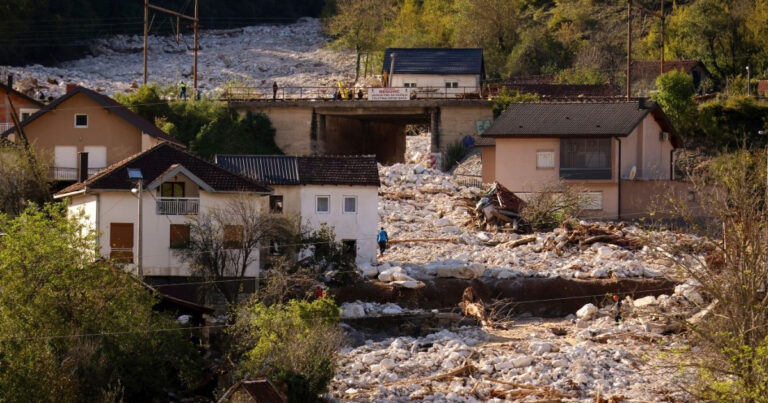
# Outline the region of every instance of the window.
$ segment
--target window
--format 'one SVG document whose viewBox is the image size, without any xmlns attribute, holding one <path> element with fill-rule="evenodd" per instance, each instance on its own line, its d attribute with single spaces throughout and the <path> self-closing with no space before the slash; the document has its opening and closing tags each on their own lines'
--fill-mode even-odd
<svg viewBox="0 0 768 403">
<path fill-rule="evenodd" d="M 403 86 L 406 88 L 416 88 L 417 86 L 415 82 L 404 82 Z"/>
<path fill-rule="evenodd" d="M 445 84 L 445 88 L 457 88 L 459 87 L 458 82 L 459 81 L 446 81 Z"/>
<path fill-rule="evenodd" d="M 561 139 L 560 146 L 560 177 L 563 179 L 611 179 L 611 138 L 599 139 L 590 138 L 592 139 Z"/>
<path fill-rule="evenodd" d="M 547 151 L 537 151 L 537 169 L 554 169 L 554 151 L 549 150 Z"/>
<path fill-rule="evenodd" d="M 19 113 L 21 121 L 24 121 L 37 111 L 37 109 L 21 108 Z"/>
<path fill-rule="evenodd" d="M 223 229 L 224 240 L 223 245 L 225 249 L 235 249 L 242 248 L 243 244 L 243 227 L 240 225 L 225 225 Z"/>
<path fill-rule="evenodd" d="M 346 213 L 356 213 L 357 198 L 354 196 L 345 196 L 343 200 L 343 212 Z"/>
<path fill-rule="evenodd" d="M 283 211 L 283 196 L 281 195 L 270 195 L 269 198 L 269 206 L 270 212 L 279 214 L 284 212 Z"/>
<path fill-rule="evenodd" d="M 161 197 L 174 197 L 172 198 L 184 197 L 185 192 L 184 191 L 184 182 L 166 182 L 161 185 Z"/>
<path fill-rule="evenodd" d="M 83 151 L 88 153 L 88 161 L 89 175 L 96 173 L 99 170 L 104 169 L 107 165 L 107 153 L 106 146 L 85 146 Z"/>
<path fill-rule="evenodd" d="M 134 242 L 133 227 L 133 223 L 110 223 L 110 258 L 116 262 L 121 263 L 133 263 L 133 248 Z"/>
<path fill-rule="evenodd" d="M 187 224 L 170 224 L 170 233 L 169 237 L 170 241 L 170 249 L 184 249 L 189 247 L 190 239 L 190 226 Z"/>
<path fill-rule="evenodd" d="M 282 255 L 282 250 L 278 241 L 274 240 L 273 240 L 269 242 L 269 254 L 272 256 L 278 256 Z"/>
<path fill-rule="evenodd" d="M 357 252 L 356 244 L 356 240 L 352 240 L 346 239 L 342 241 L 342 253 L 346 256 L 350 257 L 354 259 L 356 256 L 356 250 Z"/>
<path fill-rule="evenodd" d="M 330 196 L 317 196 L 316 199 L 316 212 L 319 213 L 329 213 L 330 211 Z"/>
<path fill-rule="evenodd" d="M 75 114 L 75 128 L 87 128 L 88 126 L 88 116 L 85 114 Z"/>
</svg>

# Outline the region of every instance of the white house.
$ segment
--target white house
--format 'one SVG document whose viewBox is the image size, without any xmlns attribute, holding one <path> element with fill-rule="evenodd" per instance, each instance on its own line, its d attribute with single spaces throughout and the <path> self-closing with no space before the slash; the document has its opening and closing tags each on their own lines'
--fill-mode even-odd
<svg viewBox="0 0 768 403">
<path fill-rule="evenodd" d="M 382 76 L 387 78 L 390 87 L 398 87 L 413 88 L 419 98 L 444 97 L 464 97 L 473 94 L 479 94 L 481 83 L 485 76 L 483 53 L 482 49 L 474 48 L 388 48 L 385 52 L 382 70 Z"/>
<path fill-rule="evenodd" d="M 129 268 L 138 271 L 139 244 L 141 247 L 141 270 L 145 277 L 191 276 L 190 271 L 174 252 L 174 248 L 183 247 L 190 236 L 189 218 L 215 207 L 222 207 L 235 198 L 251 198 L 266 212 L 267 195 L 271 194 L 271 189 L 251 179 L 238 175 L 193 155 L 170 143 L 163 142 L 113 165 L 86 179 L 86 172 L 81 172 L 80 181 L 63 189 L 53 197 L 70 200 L 70 214 L 83 214 L 87 225 L 97 231 L 101 255 L 126 262 Z M 247 268 L 246 277 L 258 276 L 258 259 Z M 231 230 L 233 239 L 243 235 L 233 223 Z M 139 225 L 139 200 L 137 194 L 141 197 L 142 217 Z M 138 180 L 142 180 L 142 191 L 138 192 Z M 87 159 L 81 165 L 87 166 Z"/>
<path fill-rule="evenodd" d="M 375 156 L 268 156 L 246 155 L 217 155 L 216 163 L 227 169 L 247 176 L 274 189 L 274 193 L 268 197 L 271 211 L 297 215 L 304 222 L 315 228 L 324 223 L 334 227 L 337 240 L 343 242 L 356 252 L 356 261 L 361 262 L 372 262 L 377 254 L 375 241 L 378 223 L 378 191 L 380 184 Z"/>
</svg>

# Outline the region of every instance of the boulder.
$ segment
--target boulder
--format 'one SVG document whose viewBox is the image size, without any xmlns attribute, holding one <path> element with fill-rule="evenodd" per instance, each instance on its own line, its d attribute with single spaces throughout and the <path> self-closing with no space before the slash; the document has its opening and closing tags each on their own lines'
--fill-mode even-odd
<svg viewBox="0 0 768 403">
<path fill-rule="evenodd" d="M 589 320 L 595 317 L 599 310 L 594 304 L 588 303 L 581 308 L 576 312 L 576 316 L 580 319 Z"/>
<path fill-rule="evenodd" d="M 341 318 L 360 318 L 366 316 L 365 311 L 364 305 L 361 303 L 355 302 L 357 303 L 348 303 L 342 304 L 341 309 Z"/>
</svg>

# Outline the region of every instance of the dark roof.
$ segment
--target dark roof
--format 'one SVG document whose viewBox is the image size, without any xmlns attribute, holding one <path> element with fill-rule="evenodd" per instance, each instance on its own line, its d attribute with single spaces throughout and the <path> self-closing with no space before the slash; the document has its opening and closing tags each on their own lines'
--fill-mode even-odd
<svg viewBox="0 0 768 403">
<path fill-rule="evenodd" d="M 613 97 L 620 96 L 621 92 L 617 86 L 609 84 L 590 84 L 586 85 L 578 84 L 542 84 L 522 83 L 504 84 L 508 89 L 526 93 L 534 93 L 544 97 Z"/>
<path fill-rule="evenodd" d="M 29 102 L 39 107 L 43 107 L 42 103 L 29 96 L 14 89 L 6 84 L 0 83 L 0 88 L 19 97 L 21 97 L 25 99 Z M 0 103 L 4 103 L 6 99 L 1 99 Z"/>
<path fill-rule="evenodd" d="M 494 138 L 488 137 L 483 137 L 479 136 L 481 137 L 477 137 L 475 141 L 475 147 L 494 146 L 495 142 Z"/>
<path fill-rule="evenodd" d="M 387 48 L 384 54 L 383 71 L 390 72 L 390 58 L 392 53 L 396 54 L 393 74 L 454 74 L 485 75 L 483 53 L 482 49 L 474 48 Z"/>
<path fill-rule="evenodd" d="M 240 173 L 244 175 L 270 185 L 296 185 L 300 184 L 297 157 L 291 156 L 266 156 L 244 155 L 216 155 L 215 162 L 219 165 L 231 171 Z"/>
<path fill-rule="evenodd" d="M 269 185 L 307 185 L 311 184 L 322 185 L 379 186 L 378 166 L 374 155 L 366 156 L 272 156 L 250 155 L 216 155 L 216 163 L 227 169 L 237 172 Z"/>
<path fill-rule="evenodd" d="M 645 100 L 646 106 L 642 109 L 639 101 L 624 101 L 622 102 L 565 102 L 519 103 L 511 104 L 498 119 L 483 133 L 482 137 L 514 137 L 525 138 L 548 137 L 623 137 L 629 135 L 639 123 L 643 119 L 651 112 L 664 130 L 673 134 L 672 142 L 677 146 L 682 146 L 673 128 L 657 104 Z"/>
<path fill-rule="evenodd" d="M 650 60 L 646 61 L 640 60 L 632 61 L 631 70 L 633 81 L 637 80 L 641 80 L 654 79 L 660 75 L 660 60 Z M 664 73 L 676 70 L 678 70 L 689 73 L 696 67 L 699 66 L 706 71 L 706 69 L 700 61 L 696 60 L 670 60 L 664 62 Z"/>
<path fill-rule="evenodd" d="M 218 402 L 220 403 L 232 401 L 231 400 L 239 390 L 245 391 L 251 399 L 250 402 L 257 403 L 285 403 L 286 400 L 282 396 L 268 379 L 262 377 L 249 380 L 241 380 L 227 390 Z"/>
<path fill-rule="evenodd" d="M 41 109 L 22 122 L 22 127 L 50 111 L 55 109 L 62 103 L 77 94 L 81 94 L 85 95 L 103 107 L 108 109 L 113 113 L 126 121 L 148 135 L 183 146 L 181 142 L 164 132 L 156 126 L 111 98 L 105 95 L 100 94 L 92 90 L 79 86 L 73 89 Z M 10 128 L 1 135 L 6 136 L 14 132 L 16 128 Z"/>
<path fill-rule="evenodd" d="M 60 197 L 68 193 L 79 191 L 85 188 L 97 190 L 130 190 L 134 185 L 128 178 L 128 168 L 140 168 L 143 175 L 144 183 L 149 184 L 166 172 L 174 165 L 179 165 L 183 167 L 217 192 L 246 192 L 269 193 L 271 189 L 249 178 L 226 170 L 214 164 L 195 156 L 176 146 L 166 142 L 162 142 L 154 147 L 125 159 L 103 170 L 81 183 L 76 183 L 61 190 L 55 195 Z"/>
</svg>

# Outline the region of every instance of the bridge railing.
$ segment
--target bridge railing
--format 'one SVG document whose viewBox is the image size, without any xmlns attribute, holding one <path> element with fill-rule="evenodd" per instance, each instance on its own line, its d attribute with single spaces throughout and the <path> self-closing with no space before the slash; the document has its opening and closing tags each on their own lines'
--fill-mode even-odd
<svg viewBox="0 0 768 403">
<path fill-rule="evenodd" d="M 222 93 L 221 99 L 227 101 L 273 101 L 308 100 L 335 100 L 339 90 L 336 86 L 302 87 L 280 87 L 275 93 L 271 87 L 243 87 L 226 87 Z M 407 89 L 411 99 L 480 99 L 488 96 L 486 87 L 471 86 L 469 87 L 417 87 L 413 88 L 397 87 Z M 362 88 L 363 93 L 361 98 L 356 89 L 348 89 L 348 99 L 358 100 L 367 100 L 368 88 Z"/>
</svg>

